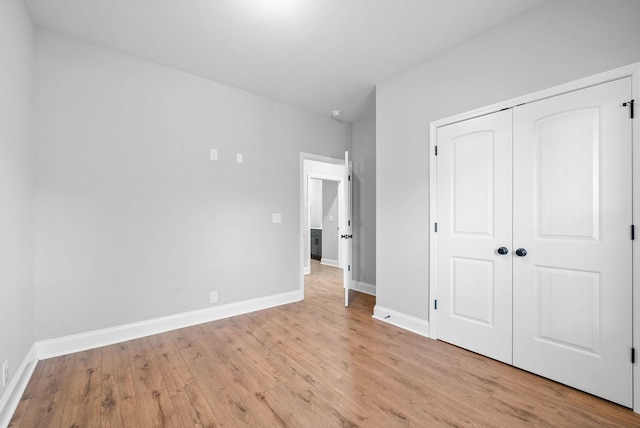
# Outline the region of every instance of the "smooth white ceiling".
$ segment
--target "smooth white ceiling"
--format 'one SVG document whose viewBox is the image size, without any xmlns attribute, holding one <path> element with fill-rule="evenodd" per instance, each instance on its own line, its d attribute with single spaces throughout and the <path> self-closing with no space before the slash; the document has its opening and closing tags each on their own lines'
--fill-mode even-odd
<svg viewBox="0 0 640 428">
<path fill-rule="evenodd" d="M 345 121 L 356 121 L 373 113 L 375 106 L 375 84 L 540 4 L 546 0 L 25 0 L 36 26 L 71 36 L 210 79 L 308 109 L 329 116 L 332 110 L 341 110 Z"/>
</svg>

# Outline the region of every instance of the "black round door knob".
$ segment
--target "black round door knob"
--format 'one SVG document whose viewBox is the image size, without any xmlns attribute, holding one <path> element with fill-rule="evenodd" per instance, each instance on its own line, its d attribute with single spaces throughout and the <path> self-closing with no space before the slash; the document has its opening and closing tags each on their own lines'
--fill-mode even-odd
<svg viewBox="0 0 640 428">
<path fill-rule="evenodd" d="M 518 248 L 516 251 L 516 255 L 520 257 L 523 257 L 527 255 L 527 253 L 526 249 L 522 248 Z"/>
<path fill-rule="evenodd" d="M 504 247 L 500 247 L 497 251 L 499 255 L 504 255 L 508 254 L 509 251 L 508 248 Z"/>
</svg>

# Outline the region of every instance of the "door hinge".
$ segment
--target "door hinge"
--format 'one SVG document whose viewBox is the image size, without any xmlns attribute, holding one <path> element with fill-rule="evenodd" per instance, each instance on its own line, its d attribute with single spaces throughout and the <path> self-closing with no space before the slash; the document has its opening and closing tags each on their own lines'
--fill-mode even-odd
<svg viewBox="0 0 640 428">
<path fill-rule="evenodd" d="M 635 226 L 633 225 L 631 225 L 631 240 L 635 240 Z"/>
<path fill-rule="evenodd" d="M 438 223 L 436 223 L 438 222 L 434 223 L 434 232 L 437 233 L 438 231 Z"/>
<path fill-rule="evenodd" d="M 436 298 L 434 301 L 434 310 L 437 310 L 438 309 L 437 305 L 438 307 L 438 303 Z"/>
<path fill-rule="evenodd" d="M 634 117 L 634 101 L 632 98 L 632 100 L 625 102 L 621 105 L 624 107 L 629 106 L 630 114 L 630 118 L 633 119 Z"/>
<path fill-rule="evenodd" d="M 348 270 L 350 273 L 351 269 L 351 267 L 349 264 L 348 266 Z"/>
<path fill-rule="evenodd" d="M 635 348 L 631 348 L 631 363 L 634 364 L 635 364 Z"/>
<path fill-rule="evenodd" d="M 439 155 L 438 154 L 438 147 L 436 144 L 435 149 L 435 156 Z"/>
<path fill-rule="evenodd" d="M 348 220 L 348 226 L 351 226 L 351 220 Z"/>
<path fill-rule="evenodd" d="M 348 175 L 348 181 L 351 181 L 351 175 Z"/>
</svg>

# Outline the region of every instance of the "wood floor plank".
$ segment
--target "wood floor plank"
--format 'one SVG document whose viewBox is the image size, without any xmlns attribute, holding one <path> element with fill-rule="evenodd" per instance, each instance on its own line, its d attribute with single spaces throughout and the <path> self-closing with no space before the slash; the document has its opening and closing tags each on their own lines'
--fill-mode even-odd
<svg viewBox="0 0 640 428">
<path fill-rule="evenodd" d="M 100 425 L 105 428 L 110 427 L 118 428 L 143 426 L 136 401 L 132 375 L 129 367 L 118 371 L 111 371 L 103 372 L 100 418 Z"/>
<path fill-rule="evenodd" d="M 137 406 L 140 413 L 140 420 L 144 422 L 144 426 L 155 427 L 179 426 L 179 421 L 169 394 L 165 385 L 162 373 L 157 362 L 150 339 L 147 337 L 133 341 L 129 350 L 132 369 L 132 376 Z"/>
<path fill-rule="evenodd" d="M 101 386 L 102 379 L 101 372 L 102 349 L 93 349 L 88 351 L 76 354 L 73 368 L 70 374 L 69 387 L 61 423 L 61 426 L 77 427 L 100 426 Z"/>
<path fill-rule="evenodd" d="M 8 427 L 9 428 L 20 426 L 24 426 L 24 420 L 32 400 L 36 393 L 36 388 L 44 370 L 44 362 L 41 364 L 37 364 L 27 385 Z"/>
<path fill-rule="evenodd" d="M 283 363 L 277 355 L 269 341 L 263 340 L 261 336 L 261 327 L 257 325 L 254 330 L 249 326 L 242 323 L 236 323 L 238 324 L 229 326 L 231 333 L 235 335 L 243 343 L 248 355 L 252 360 L 252 364 L 259 366 L 262 371 L 266 373 L 279 384 L 283 383 L 295 376 L 295 372 L 290 365 Z"/>
<path fill-rule="evenodd" d="M 70 355 L 39 362 L 9 426 L 26 428 L 84 426 L 121 427 L 332 427 L 453 427 L 639 427 L 640 416 L 625 408 L 446 343 L 429 339 L 371 318 L 375 297 L 352 291 L 350 308 L 344 308 L 341 270 L 312 262 L 312 274 L 305 277 L 305 301 Z"/>
<path fill-rule="evenodd" d="M 223 358 L 231 367 L 234 381 L 243 386 L 246 390 L 246 394 L 252 394 L 272 388 L 278 384 L 276 377 L 270 376 L 268 372 L 261 369 L 262 359 L 260 358 L 253 359 L 248 356 L 246 346 L 235 336 L 230 328 L 225 326 L 225 327 L 211 329 L 211 333 L 217 350 L 219 358 Z M 260 361 L 259 365 L 256 363 Z"/>
<path fill-rule="evenodd" d="M 130 368 L 129 348 L 131 345 L 131 341 L 129 341 L 107 346 L 100 348 L 102 351 L 102 374 L 106 375 Z"/>
<path fill-rule="evenodd" d="M 358 425 L 334 410 L 333 404 L 328 402 L 311 384 L 293 381 L 280 386 L 262 394 L 260 398 L 279 419 L 284 426 L 291 427 L 300 427 L 304 426 L 317 427 L 353 427 Z"/>
<path fill-rule="evenodd" d="M 171 333 L 190 370 L 198 382 L 204 398 L 207 402 L 220 426 L 250 426 L 253 417 L 247 404 L 251 397 L 247 395 L 243 388 L 239 388 L 233 381 L 226 369 L 212 356 L 208 355 L 209 349 L 199 341 L 203 336 L 203 330 L 201 327 L 197 333 L 195 329 L 183 329 Z"/>
<path fill-rule="evenodd" d="M 216 427 L 220 424 L 207 402 L 201 389 L 170 334 L 161 334 L 150 338 L 154 343 L 154 352 L 161 371 L 178 417 L 181 421 L 182 426 L 207 427 Z"/>
<path fill-rule="evenodd" d="M 67 403 L 67 395 L 70 383 L 70 374 L 77 354 L 72 354 L 47 360 L 41 363 L 44 365 L 42 373 L 36 384 L 32 400 L 21 424 L 15 426 L 30 427 L 53 427 L 60 426 L 65 406 Z"/>
</svg>

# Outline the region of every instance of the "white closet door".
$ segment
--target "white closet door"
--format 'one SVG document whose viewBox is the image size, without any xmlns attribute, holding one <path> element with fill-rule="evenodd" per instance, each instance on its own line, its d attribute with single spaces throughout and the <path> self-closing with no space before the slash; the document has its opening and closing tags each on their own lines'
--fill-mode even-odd
<svg viewBox="0 0 640 428">
<path fill-rule="evenodd" d="M 514 109 L 513 189 L 514 201 L 514 248 L 526 249 L 526 256 L 513 256 L 513 364 L 519 367 L 626 406 L 632 406 L 632 369 L 631 358 L 632 336 L 632 242 L 630 238 L 632 219 L 632 188 L 631 123 L 628 109 L 620 105 L 631 98 L 631 78 L 626 78 L 524 105 Z"/>
<path fill-rule="evenodd" d="M 512 112 L 508 110 L 438 128 L 437 183 L 438 193 L 437 197 L 438 215 L 436 278 L 437 286 L 437 334 L 439 339 L 508 363 L 512 361 L 511 233 L 512 134 L 511 129 Z M 510 253 L 502 255 L 497 252 L 500 247 L 508 249 Z"/>
</svg>

